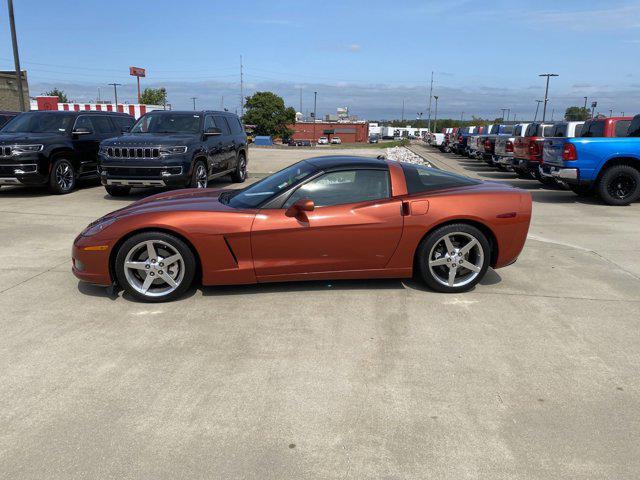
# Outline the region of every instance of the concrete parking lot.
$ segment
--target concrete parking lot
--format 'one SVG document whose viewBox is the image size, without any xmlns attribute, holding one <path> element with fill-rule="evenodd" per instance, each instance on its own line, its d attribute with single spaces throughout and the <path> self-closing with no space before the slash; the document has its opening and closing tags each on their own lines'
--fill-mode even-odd
<svg viewBox="0 0 640 480">
<path fill-rule="evenodd" d="M 414 149 L 438 166 L 486 180 L 506 182 L 528 189 L 534 197 L 534 215 L 527 245 L 518 263 L 489 274 L 474 291 L 461 295 L 437 294 L 410 280 L 293 283 L 196 289 L 178 302 L 156 305 L 136 303 L 77 281 L 70 272 L 70 246 L 75 235 L 90 221 L 135 199 L 107 198 L 102 187 L 88 186 L 63 197 L 17 187 L 0 189 L 0 239 L 4 253 L 0 268 L 0 479 L 74 478 L 443 479 L 636 479 L 640 468 L 640 204 L 615 208 L 491 169 L 479 163 L 416 145 Z M 251 151 L 249 169 L 255 175 L 277 170 L 288 163 L 326 151 L 255 149 Z"/>
</svg>

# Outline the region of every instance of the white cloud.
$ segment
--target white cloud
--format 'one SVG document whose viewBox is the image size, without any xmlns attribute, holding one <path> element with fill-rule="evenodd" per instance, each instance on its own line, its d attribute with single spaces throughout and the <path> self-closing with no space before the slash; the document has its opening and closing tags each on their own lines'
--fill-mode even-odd
<svg viewBox="0 0 640 480">
<path fill-rule="evenodd" d="M 361 49 L 361 45 L 353 43 L 354 44 L 349 44 L 347 47 L 348 50 L 352 52 L 359 52 Z"/>
</svg>

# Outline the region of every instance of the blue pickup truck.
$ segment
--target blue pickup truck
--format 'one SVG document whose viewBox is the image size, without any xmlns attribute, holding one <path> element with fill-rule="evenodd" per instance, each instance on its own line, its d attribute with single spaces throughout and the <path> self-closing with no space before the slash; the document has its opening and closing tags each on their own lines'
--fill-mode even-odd
<svg viewBox="0 0 640 480">
<path fill-rule="evenodd" d="M 543 162 L 544 166 L 553 177 L 566 183 L 572 191 L 579 195 L 598 194 L 604 202 L 610 205 L 625 205 L 640 199 L 640 115 L 636 115 L 629 125 L 626 137 L 598 137 L 552 138 L 545 143 Z"/>
</svg>

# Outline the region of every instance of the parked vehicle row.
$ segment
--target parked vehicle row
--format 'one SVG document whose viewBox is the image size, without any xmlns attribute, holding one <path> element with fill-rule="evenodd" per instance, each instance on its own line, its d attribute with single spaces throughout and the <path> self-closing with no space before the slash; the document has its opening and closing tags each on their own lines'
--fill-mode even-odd
<svg viewBox="0 0 640 480">
<path fill-rule="evenodd" d="M 444 152 L 450 152 L 480 160 L 499 169 L 512 171 L 521 178 L 535 179 L 545 185 L 560 185 L 582 196 L 597 195 L 608 205 L 625 205 L 640 199 L 640 115 L 633 117 L 598 117 L 585 121 L 563 121 L 551 123 L 534 122 L 511 125 L 497 125 L 471 126 L 458 129 L 445 129 L 439 134 L 431 134 L 425 139 L 428 143 Z M 437 135 L 441 136 L 441 142 L 436 141 Z"/>
<path fill-rule="evenodd" d="M 155 111 L 145 114 L 136 122 L 132 116 L 123 113 L 91 111 L 36 111 L 21 114 L 9 121 L 0 131 L 0 185 L 47 185 L 52 193 L 64 194 L 72 191 L 80 180 L 99 179 L 109 195 L 127 195 L 133 187 L 187 187 L 206 188 L 210 179 L 230 174 L 234 182 L 242 182 L 246 179 L 247 159 L 247 138 L 239 118 L 230 112 L 207 111 Z"/>
</svg>

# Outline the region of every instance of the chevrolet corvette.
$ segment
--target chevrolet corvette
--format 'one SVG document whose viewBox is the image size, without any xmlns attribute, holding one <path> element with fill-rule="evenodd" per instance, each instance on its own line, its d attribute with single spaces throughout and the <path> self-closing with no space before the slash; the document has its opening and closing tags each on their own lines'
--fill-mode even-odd
<svg viewBox="0 0 640 480">
<path fill-rule="evenodd" d="M 529 193 L 502 184 L 479 181 L 421 165 L 374 158 L 342 156 L 327 156 L 303 160 L 240 190 L 193 189 L 163 192 L 143 199 L 94 221 L 75 239 L 72 250 L 72 271 L 80 280 L 106 286 L 116 285 L 136 299 L 153 302 L 172 300 L 182 295 L 196 281 L 205 286 L 243 284 L 282 281 L 419 277 L 432 289 L 441 292 L 456 293 L 470 290 L 482 279 L 489 267 L 496 269 L 514 263 L 523 248 L 530 223 L 532 205 Z"/>
</svg>

